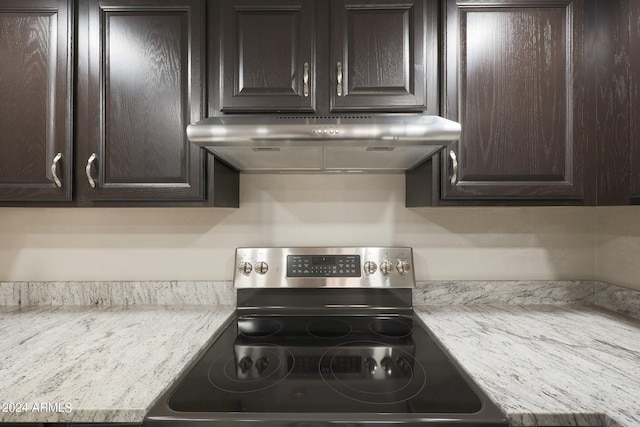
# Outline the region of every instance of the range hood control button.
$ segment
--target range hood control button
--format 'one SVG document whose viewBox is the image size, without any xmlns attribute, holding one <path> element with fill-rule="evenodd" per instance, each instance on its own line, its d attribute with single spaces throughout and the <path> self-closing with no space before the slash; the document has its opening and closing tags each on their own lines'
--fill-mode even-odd
<svg viewBox="0 0 640 427">
<path fill-rule="evenodd" d="M 255 269 L 258 274 L 265 274 L 268 270 L 268 264 L 265 262 L 257 262 L 255 265 Z"/>
<path fill-rule="evenodd" d="M 243 274 L 248 276 L 251 273 L 252 269 L 252 265 L 248 262 L 241 262 L 238 267 L 239 272 Z"/>
<path fill-rule="evenodd" d="M 404 260 L 397 260 L 396 266 L 396 270 L 401 274 L 405 274 L 409 272 L 411 268 L 411 267 L 408 261 Z"/>
<path fill-rule="evenodd" d="M 383 275 L 387 275 L 391 273 L 393 269 L 391 262 L 387 261 L 385 261 L 380 264 L 380 271 L 381 271 Z"/>
<path fill-rule="evenodd" d="M 375 262 L 367 261 L 364 265 L 364 272 L 368 275 L 370 275 L 376 272 L 377 268 L 377 266 Z"/>
</svg>

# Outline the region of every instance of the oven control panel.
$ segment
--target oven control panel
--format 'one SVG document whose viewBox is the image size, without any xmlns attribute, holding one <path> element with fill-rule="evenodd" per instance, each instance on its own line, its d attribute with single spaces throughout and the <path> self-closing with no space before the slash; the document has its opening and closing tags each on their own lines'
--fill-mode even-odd
<svg viewBox="0 0 640 427">
<path fill-rule="evenodd" d="M 364 287 L 381 288 L 413 288 L 415 284 L 412 249 L 405 247 L 299 247 L 295 248 L 237 248 L 236 253 L 236 266 L 233 285 L 237 288 L 294 288 L 298 287 L 315 288 L 360 288 Z"/>
<path fill-rule="evenodd" d="M 361 264 L 359 255 L 287 255 L 287 277 L 360 277 L 361 273 Z"/>
</svg>

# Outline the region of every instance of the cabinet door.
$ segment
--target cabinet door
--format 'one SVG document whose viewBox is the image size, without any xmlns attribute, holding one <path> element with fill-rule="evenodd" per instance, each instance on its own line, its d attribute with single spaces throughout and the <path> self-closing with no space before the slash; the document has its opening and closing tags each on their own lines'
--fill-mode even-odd
<svg viewBox="0 0 640 427">
<path fill-rule="evenodd" d="M 331 2 L 332 11 L 331 32 L 331 109 L 335 111 L 356 110 L 382 110 L 386 111 L 425 110 L 433 114 L 437 113 L 437 4 L 431 1 L 388 0 L 377 2 L 365 0 L 340 0 Z"/>
<path fill-rule="evenodd" d="M 78 146 L 78 180 L 82 185 L 82 197 L 89 200 L 130 201 L 163 201 L 202 200 L 204 196 L 204 152 L 187 140 L 185 131 L 187 124 L 201 119 L 204 101 L 202 75 L 204 5 L 201 0 L 94 0 L 80 3 L 79 31 Z"/>
<path fill-rule="evenodd" d="M 634 204 L 640 204 L 640 100 L 640 2 L 636 1 L 628 1 L 629 9 L 630 28 L 629 41 L 630 73 L 630 108 L 629 115 L 630 119 L 631 166 L 631 202 Z"/>
<path fill-rule="evenodd" d="M 23 201 L 66 201 L 72 198 L 72 83 L 73 67 L 71 47 L 72 39 L 72 2 L 65 0 L 5 0 L 0 3 L 0 202 Z"/>
<path fill-rule="evenodd" d="M 444 88 L 445 116 L 462 122 L 462 137 L 453 149 L 457 163 L 456 168 L 448 150 L 444 155 L 441 197 L 445 200 L 515 200 L 580 200 L 583 195 L 583 180 L 585 153 L 583 108 L 583 0 L 515 1 L 488 1 L 478 2 L 449 0 L 446 8 L 445 84 Z"/>
<path fill-rule="evenodd" d="M 315 0 L 227 0 L 220 3 L 221 51 L 221 112 L 259 111 L 315 111 L 316 68 L 315 57 Z"/>
</svg>

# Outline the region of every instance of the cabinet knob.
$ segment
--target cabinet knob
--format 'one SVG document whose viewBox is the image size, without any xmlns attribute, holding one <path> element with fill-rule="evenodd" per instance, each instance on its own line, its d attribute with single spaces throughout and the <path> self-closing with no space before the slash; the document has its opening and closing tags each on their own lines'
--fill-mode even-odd
<svg viewBox="0 0 640 427">
<path fill-rule="evenodd" d="M 96 157 L 96 153 L 92 153 L 88 160 L 85 168 L 85 172 L 88 180 L 88 182 L 92 189 L 96 187 L 96 182 L 93 178 L 91 173 L 93 165 L 95 161 Z"/>
<path fill-rule="evenodd" d="M 51 166 L 51 171 L 56 187 L 60 188 L 62 187 L 62 183 L 59 178 L 57 174 L 58 163 L 59 163 L 62 158 L 62 153 L 56 153 L 58 154 L 54 157 L 53 162 Z"/>
<path fill-rule="evenodd" d="M 343 71 L 342 64 L 341 62 L 337 62 L 336 68 L 337 74 L 337 96 L 340 97 L 343 95 Z"/>
</svg>

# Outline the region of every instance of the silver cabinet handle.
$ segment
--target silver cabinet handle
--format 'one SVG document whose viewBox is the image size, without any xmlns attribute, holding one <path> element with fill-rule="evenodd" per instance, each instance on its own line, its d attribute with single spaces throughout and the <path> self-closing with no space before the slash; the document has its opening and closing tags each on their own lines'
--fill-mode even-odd
<svg viewBox="0 0 640 427">
<path fill-rule="evenodd" d="M 452 170 L 452 172 L 450 180 L 451 185 L 455 185 L 457 183 L 458 177 L 458 163 L 456 155 L 454 151 L 449 151 L 449 156 L 451 160 Z"/>
<path fill-rule="evenodd" d="M 62 183 L 59 178 L 57 174 L 58 163 L 59 163 L 62 158 L 62 153 L 56 153 L 58 154 L 54 157 L 53 162 L 51 166 L 51 171 L 56 187 L 60 188 L 62 187 Z"/>
<path fill-rule="evenodd" d="M 337 62 L 337 67 L 336 65 L 337 71 L 337 96 L 340 97 L 343 95 L 343 73 L 342 64 L 341 62 Z"/>
<path fill-rule="evenodd" d="M 303 80 L 303 93 L 304 97 L 308 97 L 309 95 L 309 63 L 305 61 L 304 65 Z"/>
<path fill-rule="evenodd" d="M 85 169 L 86 174 L 89 184 L 91 188 L 95 188 L 96 187 L 96 183 L 91 174 L 91 171 L 96 158 L 96 154 L 92 153 L 87 162 Z"/>
</svg>

